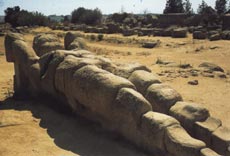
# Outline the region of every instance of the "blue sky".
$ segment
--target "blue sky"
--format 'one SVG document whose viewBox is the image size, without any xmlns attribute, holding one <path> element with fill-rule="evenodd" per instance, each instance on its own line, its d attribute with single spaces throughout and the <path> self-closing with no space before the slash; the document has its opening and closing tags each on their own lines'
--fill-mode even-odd
<svg viewBox="0 0 230 156">
<path fill-rule="evenodd" d="M 4 15 L 4 10 L 8 7 L 19 6 L 24 9 L 31 11 L 37 11 L 41 12 L 46 15 L 56 14 L 59 15 L 65 15 L 70 14 L 72 10 L 79 7 L 83 7 L 92 9 L 97 7 L 102 10 L 103 13 L 106 14 L 117 12 L 119 12 L 124 7 L 124 11 L 128 12 L 137 13 L 143 13 L 144 10 L 148 10 L 148 12 L 157 13 L 162 13 L 163 10 L 165 6 L 166 0 L 0 0 L 0 15 Z M 189 0 L 192 4 L 195 11 L 197 10 L 198 4 L 200 4 L 202 0 Z M 209 5 L 214 6 L 215 2 L 215 0 L 206 0 L 206 1 Z"/>
</svg>

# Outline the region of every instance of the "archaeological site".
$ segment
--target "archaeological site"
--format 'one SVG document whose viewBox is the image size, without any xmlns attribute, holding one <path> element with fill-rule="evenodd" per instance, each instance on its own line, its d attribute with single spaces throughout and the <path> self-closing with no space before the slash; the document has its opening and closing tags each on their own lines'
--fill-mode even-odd
<svg viewBox="0 0 230 156">
<path fill-rule="evenodd" d="M 144 0 L 126 3 L 121 1 L 111 2 L 95 0 L 91 6 L 88 2 L 49 2 L 42 0 L 31 4 L 22 0 L 21 4 L 14 2 L 15 7 L 11 7 L 11 3 L 4 1 L 0 2 L 0 6 L 5 14 L 0 27 L 0 156 L 230 156 L 230 30 L 230 15 L 229 2 L 225 0 L 207 1 L 171 0 L 159 2 Z M 36 10 L 45 7 L 50 11 L 41 13 Z M 37 9 L 28 11 L 20 7 L 33 8 L 36 4 Z M 164 11 L 156 11 L 163 5 Z M 57 11 L 50 16 L 52 8 Z M 70 15 L 65 15 L 65 8 Z M 143 9 L 139 13 L 137 9 Z M 89 9 L 92 5 L 94 9 Z M 193 6 L 197 3 L 198 7 Z M 64 14 L 60 16 L 55 14 Z"/>
</svg>

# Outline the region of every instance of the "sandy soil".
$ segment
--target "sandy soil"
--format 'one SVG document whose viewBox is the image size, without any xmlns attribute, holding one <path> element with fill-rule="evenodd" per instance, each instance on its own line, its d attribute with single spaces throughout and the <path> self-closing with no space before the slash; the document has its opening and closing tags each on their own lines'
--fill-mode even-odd
<svg viewBox="0 0 230 156">
<path fill-rule="evenodd" d="M 97 51 L 97 53 L 116 61 L 126 63 L 138 62 L 145 65 L 150 68 L 153 72 L 158 73 L 168 70 L 174 71 L 175 70 L 180 70 L 179 68 L 161 67 L 155 63 L 158 58 L 169 61 L 177 62 L 178 64 L 183 63 L 187 63 L 191 64 L 196 69 L 201 63 L 205 62 L 209 62 L 214 63 L 224 68 L 225 72 L 229 74 L 230 68 L 230 46 L 229 41 L 219 41 L 211 42 L 207 40 L 203 41 L 193 40 L 191 35 L 188 36 L 190 37 L 181 39 L 175 39 L 168 37 L 137 37 L 140 39 L 149 39 L 160 40 L 162 44 L 158 47 L 153 49 L 144 49 L 139 46 L 127 45 L 120 45 L 102 42 L 95 42 L 89 43 L 90 49 Z M 179 77 L 175 78 L 164 76 L 160 78 L 164 81 L 163 82 L 168 84 L 177 90 L 181 94 L 185 101 L 189 101 L 199 103 L 203 105 L 210 110 L 211 115 L 222 120 L 224 126 L 230 127 L 230 80 L 228 76 L 226 79 L 216 78 L 210 78 L 201 76 L 184 78 Z M 200 85 L 194 86 L 188 85 L 189 80 L 198 80 Z M 214 47 L 215 49 L 211 49 Z"/>
<path fill-rule="evenodd" d="M 78 117 L 68 116 L 53 110 L 46 106 L 45 102 L 23 101 L 15 101 L 9 97 L 12 95 L 13 77 L 13 65 L 5 61 L 3 41 L 4 39 L 0 36 L 0 156 L 22 156 L 26 155 L 73 156 L 77 155 L 88 156 L 128 156 L 126 155 L 139 156 L 146 155 L 116 136 L 109 134 L 103 130 L 99 126 Z M 138 45 L 118 44 L 108 43 L 104 41 L 100 42 L 89 42 L 88 45 L 90 49 L 100 55 L 110 58 L 115 61 L 122 62 L 138 62 L 146 65 L 154 72 L 159 73 L 166 70 L 179 70 L 176 68 L 171 68 L 161 67 L 155 64 L 156 60 L 159 58 L 180 63 L 189 63 L 196 68 L 201 62 L 212 62 L 217 64 L 224 68 L 226 72 L 230 70 L 230 41 L 218 41 L 214 42 L 206 41 L 194 41 L 190 37 L 183 39 L 177 39 L 157 37 L 132 37 L 130 38 L 143 39 L 160 40 L 162 44 L 158 47 L 153 49 L 146 49 L 142 48 Z M 230 127 L 230 92 L 230 82 L 229 78 L 225 79 L 215 78 L 207 78 L 202 76 L 185 78 L 177 77 L 175 78 L 164 76 L 160 78 L 166 83 L 170 85 L 182 94 L 184 100 L 202 104 L 209 109 L 211 114 L 215 117 L 220 118 L 225 126 Z M 199 85 L 195 86 L 188 85 L 187 82 L 195 79 L 199 81 Z M 34 35 L 30 34 L 25 36 L 31 45 L 33 36 Z M 46 32 L 51 30 L 42 28 L 34 31 L 37 32 L 43 31 Z M 106 35 L 106 37 L 121 37 L 121 35 Z M 213 50 L 213 47 L 217 48 Z"/>
<path fill-rule="evenodd" d="M 1 36 L 0 41 L 0 156 L 79 156 L 145 156 L 149 156 L 138 149 L 132 146 L 120 137 L 105 131 L 98 125 L 76 116 L 67 115 L 49 108 L 45 102 L 25 101 L 16 101 L 11 98 L 13 91 L 13 77 L 14 71 L 13 64 L 8 63 L 5 61 L 3 41 L 4 40 Z M 31 39 L 31 34 L 26 37 Z"/>
</svg>

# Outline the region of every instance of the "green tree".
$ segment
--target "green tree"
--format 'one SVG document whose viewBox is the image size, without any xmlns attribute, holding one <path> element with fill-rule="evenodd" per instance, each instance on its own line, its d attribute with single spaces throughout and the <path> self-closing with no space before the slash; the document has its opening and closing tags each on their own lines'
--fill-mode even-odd
<svg viewBox="0 0 230 156">
<path fill-rule="evenodd" d="M 94 25 L 100 23 L 102 18 L 102 14 L 100 10 L 97 8 L 93 10 L 89 9 L 86 9 L 82 7 L 81 7 L 77 9 L 75 9 L 72 13 L 71 12 L 72 16 L 71 22 L 74 23 L 82 23 L 90 25 Z"/>
<path fill-rule="evenodd" d="M 185 0 L 184 6 L 184 10 L 186 14 L 190 14 L 188 15 L 194 14 L 194 11 L 193 11 L 191 2 L 189 0 Z"/>
<path fill-rule="evenodd" d="M 18 6 L 16 6 L 12 8 L 8 7 L 4 12 L 5 12 L 5 22 L 9 23 L 14 27 L 16 27 L 18 25 L 17 22 L 18 17 L 20 12 L 20 7 Z"/>
<path fill-rule="evenodd" d="M 206 2 L 203 0 L 201 4 L 199 5 L 198 10 L 197 9 L 198 14 L 202 15 L 202 24 L 205 26 L 211 25 L 215 25 L 219 23 L 219 19 L 215 9 L 214 9 L 210 6 L 208 6 Z"/>
<path fill-rule="evenodd" d="M 165 9 L 164 10 L 164 14 L 173 13 L 183 13 L 185 12 L 183 4 L 183 1 L 181 0 L 167 0 Z"/>
<path fill-rule="evenodd" d="M 218 14 L 224 14 L 226 12 L 227 8 L 226 4 L 227 6 L 227 0 L 216 0 L 215 8 Z"/>
<path fill-rule="evenodd" d="M 48 24 L 48 18 L 42 14 L 38 12 L 30 12 L 26 10 L 21 10 L 20 7 L 17 6 L 12 8 L 7 8 L 5 11 L 5 20 L 6 22 L 11 24 L 13 27 L 22 26 L 30 26 L 34 25 L 45 26 Z"/>
<path fill-rule="evenodd" d="M 112 14 L 109 18 L 116 23 L 122 23 L 124 19 L 128 17 L 129 15 L 129 14 L 125 12 L 123 13 L 116 13 Z"/>
<path fill-rule="evenodd" d="M 73 23 L 77 23 L 81 21 L 82 16 L 85 14 L 86 10 L 86 9 L 82 7 L 78 7 L 80 8 L 74 10 L 71 14 L 72 14 L 71 22 Z"/>
<path fill-rule="evenodd" d="M 207 3 L 203 0 L 202 1 L 201 3 L 198 7 L 197 13 L 199 14 L 203 14 L 207 8 L 208 7 Z"/>
</svg>

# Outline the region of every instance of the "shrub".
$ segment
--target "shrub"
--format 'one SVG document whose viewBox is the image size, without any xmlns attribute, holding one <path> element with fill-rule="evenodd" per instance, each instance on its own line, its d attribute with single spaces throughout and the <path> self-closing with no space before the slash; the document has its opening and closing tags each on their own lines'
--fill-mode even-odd
<svg viewBox="0 0 230 156">
<path fill-rule="evenodd" d="M 90 34 L 90 40 L 95 41 L 96 40 L 96 36 L 92 34 L 91 36 Z"/>
<path fill-rule="evenodd" d="M 72 16 L 71 22 L 73 23 L 84 24 L 91 25 L 95 25 L 100 23 L 102 18 L 102 14 L 100 10 L 97 8 L 93 10 L 89 9 L 86 9 L 82 7 L 81 7 L 77 9 L 75 9 L 72 13 L 71 12 Z"/>
<path fill-rule="evenodd" d="M 183 13 L 185 12 L 183 4 L 183 1 L 181 0 L 167 0 L 166 6 L 164 10 L 164 14 L 173 13 Z"/>
<path fill-rule="evenodd" d="M 102 34 L 98 34 L 97 39 L 98 37 L 98 41 L 102 41 L 104 37 L 104 35 Z"/>
<path fill-rule="evenodd" d="M 26 10 L 21 10 L 20 7 L 16 6 L 12 8 L 10 8 L 10 7 L 5 10 L 5 22 L 6 22 L 10 23 L 13 27 L 22 26 L 27 26 L 36 25 L 43 26 L 47 26 L 49 22 L 48 18 L 42 14 L 38 12 L 30 12 Z"/>
<path fill-rule="evenodd" d="M 116 23 L 122 23 L 124 19 L 128 17 L 129 15 L 129 14 L 125 12 L 123 13 L 116 13 L 112 14 L 109 18 Z"/>
</svg>

